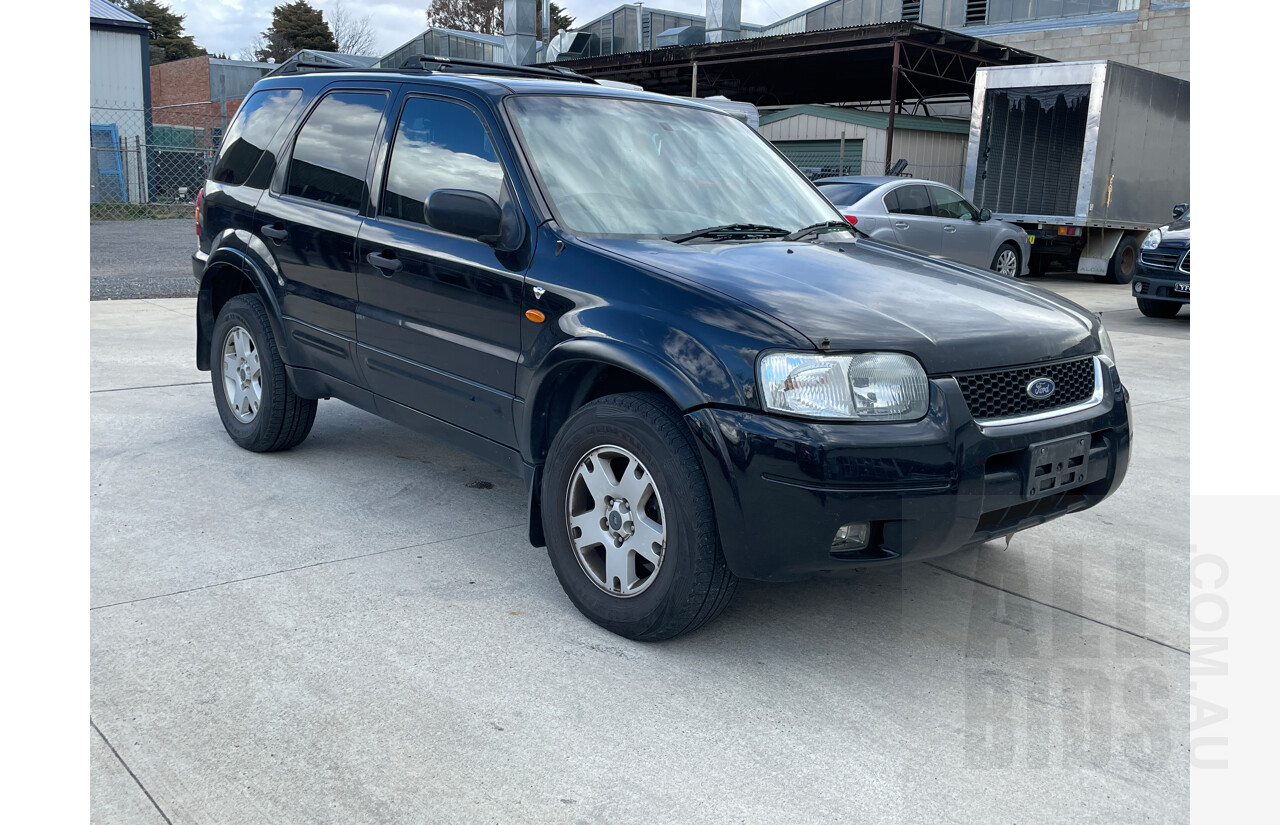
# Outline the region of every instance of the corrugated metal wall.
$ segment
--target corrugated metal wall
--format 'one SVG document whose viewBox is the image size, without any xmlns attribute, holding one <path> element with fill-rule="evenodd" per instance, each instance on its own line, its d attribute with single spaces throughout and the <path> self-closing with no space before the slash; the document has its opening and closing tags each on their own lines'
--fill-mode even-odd
<svg viewBox="0 0 1280 825">
<path fill-rule="evenodd" d="M 143 35 L 91 29 L 90 110 L 90 123 L 115 127 L 118 149 L 122 151 L 130 146 L 137 146 L 146 144 L 145 120 L 137 115 L 146 109 L 144 90 Z M 147 184 L 145 162 L 134 162 L 137 168 L 121 170 L 128 191 L 127 198 L 131 203 L 147 201 Z"/>
<path fill-rule="evenodd" d="M 895 129 L 893 159 L 906 158 L 909 164 L 907 174 L 919 178 L 938 181 L 958 189 L 962 183 L 968 135 L 900 129 Z M 862 140 L 862 174 L 879 175 L 884 173 L 887 130 L 804 114 L 795 116 L 761 126 L 761 134 L 770 141 L 837 140 L 843 135 L 847 141 Z"/>
</svg>

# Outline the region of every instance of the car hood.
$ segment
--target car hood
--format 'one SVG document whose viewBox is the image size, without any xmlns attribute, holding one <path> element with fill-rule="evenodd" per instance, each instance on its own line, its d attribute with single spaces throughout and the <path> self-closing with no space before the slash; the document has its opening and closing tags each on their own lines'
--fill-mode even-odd
<svg viewBox="0 0 1280 825">
<path fill-rule="evenodd" d="M 844 243 L 794 243 L 782 242 L 677 244 L 657 239 L 591 239 L 586 242 L 600 249 L 732 297 L 771 315 L 821 347 L 834 351 L 880 349 L 914 354 L 930 374 L 970 371 L 1095 353 L 1099 350 L 1092 334 L 1095 318 L 1088 310 L 1042 289 L 980 271 L 885 246 L 869 240 Z"/>
</svg>

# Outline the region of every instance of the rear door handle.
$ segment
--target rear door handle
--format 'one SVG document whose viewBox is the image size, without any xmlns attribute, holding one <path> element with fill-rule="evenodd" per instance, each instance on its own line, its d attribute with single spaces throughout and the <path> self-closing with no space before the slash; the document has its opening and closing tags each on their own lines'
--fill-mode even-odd
<svg viewBox="0 0 1280 825">
<path fill-rule="evenodd" d="M 261 233 L 267 237 L 277 241 L 282 241 L 287 238 L 288 233 L 281 223 L 274 224 L 264 225 L 261 229 Z"/>
<path fill-rule="evenodd" d="M 894 224 L 895 227 L 899 229 L 905 229 L 909 228 L 909 223 L 902 221 L 896 221 Z"/>
<path fill-rule="evenodd" d="M 393 273 L 402 269 L 403 265 L 398 259 L 394 257 L 394 252 L 390 258 L 378 252 L 371 252 L 366 256 L 366 260 L 373 266 L 382 271 L 382 274 L 389 277 Z"/>
</svg>

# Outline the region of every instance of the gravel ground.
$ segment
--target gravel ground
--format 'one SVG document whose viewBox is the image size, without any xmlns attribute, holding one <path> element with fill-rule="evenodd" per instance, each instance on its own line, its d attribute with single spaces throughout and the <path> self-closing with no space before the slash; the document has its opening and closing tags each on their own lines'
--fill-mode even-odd
<svg viewBox="0 0 1280 825">
<path fill-rule="evenodd" d="M 90 300 L 193 297 L 196 293 L 196 283 L 193 279 L 190 260 L 196 244 L 193 220 L 164 220 L 90 222 Z"/>
</svg>

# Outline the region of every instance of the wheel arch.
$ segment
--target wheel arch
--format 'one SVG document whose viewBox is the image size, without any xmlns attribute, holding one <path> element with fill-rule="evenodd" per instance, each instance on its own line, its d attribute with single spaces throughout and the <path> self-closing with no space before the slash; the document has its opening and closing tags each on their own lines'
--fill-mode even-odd
<svg viewBox="0 0 1280 825">
<path fill-rule="evenodd" d="M 257 294 L 266 307 L 273 334 L 282 353 L 287 353 L 287 346 L 280 323 L 280 308 L 275 293 L 267 286 L 268 281 L 261 267 L 248 254 L 233 248 L 223 247 L 210 256 L 201 279 L 197 296 L 197 322 L 196 363 L 198 369 L 206 371 L 210 369 L 209 355 L 213 326 L 222 307 L 235 296 L 242 294 Z M 285 362 L 290 363 L 286 354 Z"/>
<path fill-rule="evenodd" d="M 526 460 L 535 467 L 530 479 L 529 540 L 535 546 L 545 546 L 541 515 L 541 471 L 551 444 L 569 417 L 587 403 L 607 395 L 628 392 L 650 392 L 662 396 L 680 413 L 706 403 L 706 396 L 677 368 L 651 355 L 615 342 L 574 340 L 561 345 L 544 362 L 531 385 L 527 397 L 522 436 Z"/>
</svg>

